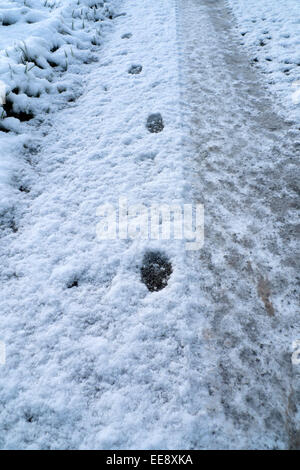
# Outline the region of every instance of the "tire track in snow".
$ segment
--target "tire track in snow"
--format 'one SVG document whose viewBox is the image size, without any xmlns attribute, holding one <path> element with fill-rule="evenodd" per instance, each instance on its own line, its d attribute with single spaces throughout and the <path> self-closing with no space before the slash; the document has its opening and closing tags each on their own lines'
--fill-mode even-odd
<svg viewBox="0 0 300 470">
<path fill-rule="evenodd" d="M 205 205 L 205 246 L 193 261 L 199 271 L 199 310 L 189 317 L 192 329 L 199 332 L 199 339 L 192 344 L 190 361 L 192 370 L 192 408 L 199 421 L 195 425 L 193 445 L 197 448 L 291 448 L 299 446 L 299 414 L 297 410 L 299 391 L 299 369 L 291 363 L 291 344 L 299 335 L 299 305 L 297 295 L 298 280 L 296 255 L 297 213 L 299 209 L 297 167 L 299 156 L 299 133 L 277 116 L 260 77 L 241 48 L 233 30 L 233 20 L 223 0 L 177 0 L 181 65 L 183 111 L 185 128 L 189 127 L 189 143 L 186 147 L 186 157 L 189 161 L 195 199 Z M 202 315 L 209 326 L 203 330 Z"/>
</svg>

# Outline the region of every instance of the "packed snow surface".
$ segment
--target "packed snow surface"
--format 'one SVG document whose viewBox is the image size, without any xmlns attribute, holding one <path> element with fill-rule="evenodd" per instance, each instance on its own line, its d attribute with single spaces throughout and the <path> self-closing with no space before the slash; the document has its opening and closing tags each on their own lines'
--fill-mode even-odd
<svg viewBox="0 0 300 470">
<path fill-rule="evenodd" d="M 161 449 L 244 448 L 283 449 L 299 447 L 299 367 L 291 362 L 294 342 L 300 338 L 296 244 L 299 184 L 299 112 L 290 95 L 293 80 L 297 80 L 297 2 L 214 0 L 59 0 L 6 1 L 0 5 L 0 99 L 5 89 L 0 124 L 0 263 L 0 346 L 6 344 L 6 364 L 0 354 L 0 449 Z M 100 207 L 118 207 L 121 196 L 131 205 L 202 203 L 205 207 L 205 245 L 200 251 L 187 252 L 181 240 L 99 239 Z M 157 267 L 165 270 L 155 284 L 151 276 Z M 277 68 L 288 59 L 289 73 Z M 270 70 L 270 85 L 263 76 Z"/>
</svg>

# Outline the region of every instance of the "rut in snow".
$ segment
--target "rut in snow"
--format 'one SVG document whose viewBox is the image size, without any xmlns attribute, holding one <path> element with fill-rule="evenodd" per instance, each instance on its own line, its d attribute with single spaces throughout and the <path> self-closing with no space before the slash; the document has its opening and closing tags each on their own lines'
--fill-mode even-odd
<svg viewBox="0 0 300 470">
<path fill-rule="evenodd" d="M 186 367 L 189 335 L 185 319 L 190 299 L 183 267 L 181 244 L 173 241 L 125 240 L 103 240 L 97 238 L 98 208 L 111 204 L 118 208 L 120 196 L 126 197 L 130 205 L 182 201 L 183 180 L 182 157 L 177 121 L 179 107 L 174 0 L 143 2 L 137 0 L 114 0 L 115 13 L 126 11 L 126 16 L 115 16 L 103 34 L 103 44 L 97 52 L 98 61 L 80 67 L 72 93 L 79 97 L 55 114 L 49 113 L 40 128 L 30 127 L 30 145 L 26 150 L 26 164 L 19 173 L 16 187 L 30 188 L 30 192 L 18 191 L 14 217 L 5 221 L 0 249 L 1 270 L 0 275 L 0 340 L 7 344 L 6 367 L 0 367 L 0 402 L 6 404 L 1 409 L 0 448 L 90 448 L 176 448 L 188 446 L 191 419 L 184 409 L 189 389 L 189 371 Z M 160 111 L 165 124 L 163 133 L 160 115 L 150 125 L 151 133 L 146 126 L 149 114 Z M 145 73 L 127 74 L 131 65 L 139 65 L 141 60 Z M 146 253 L 165 253 L 154 259 L 144 258 Z M 143 277 L 150 289 L 141 281 L 143 265 Z"/>
<path fill-rule="evenodd" d="M 294 254 L 299 204 L 297 192 L 299 177 L 296 173 L 299 150 L 296 143 L 300 133 L 277 115 L 260 76 L 243 50 L 234 28 L 234 20 L 227 8 L 224 0 L 177 0 L 181 58 L 182 104 L 185 117 L 185 128 L 189 129 L 190 143 L 186 157 L 190 159 L 195 199 L 205 205 L 205 244 L 200 253 L 194 255 L 194 262 L 199 268 L 199 300 L 202 308 L 190 323 L 196 330 L 200 315 L 205 315 L 209 326 L 193 347 L 191 360 L 194 380 L 193 409 L 199 413 L 198 429 L 194 442 L 205 447 L 292 448 L 299 445 L 299 427 L 296 423 L 296 396 L 299 391 L 299 375 L 291 362 L 291 346 L 299 327 L 297 298 L 297 262 Z M 203 433 L 203 394 L 198 391 L 206 388 L 211 400 L 208 424 L 210 432 Z M 209 349 L 204 360 L 198 361 L 205 348 Z"/>
</svg>

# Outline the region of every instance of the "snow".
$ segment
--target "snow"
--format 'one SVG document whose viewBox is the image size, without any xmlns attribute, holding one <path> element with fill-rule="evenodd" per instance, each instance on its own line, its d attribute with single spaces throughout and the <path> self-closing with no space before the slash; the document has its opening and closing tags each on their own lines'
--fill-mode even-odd
<svg viewBox="0 0 300 470">
<path fill-rule="evenodd" d="M 272 91 L 259 81 L 260 71 L 249 63 L 256 45 L 250 41 L 242 46 L 226 1 L 158 0 L 151 2 L 136 0 L 99 1 L 95 12 L 95 0 L 23 1 L 1 2 L 1 19 L 14 25 L 0 27 L 0 75 L 16 112 L 32 112 L 35 117 L 27 122 L 2 115 L 0 137 L 0 219 L 1 239 L 0 340 L 6 347 L 6 364 L 0 366 L 0 449 L 109 449 L 288 448 L 296 445 L 300 422 L 296 399 L 299 389 L 299 368 L 291 364 L 292 345 L 299 335 L 295 252 L 298 128 L 277 115 Z M 102 239 L 96 234 L 103 206 L 118 207 L 120 198 L 126 198 L 129 208 L 138 205 L 204 203 L 206 220 L 205 246 L 200 251 L 188 252 L 184 240 Z M 167 288 L 151 293 L 141 281 L 141 268 L 148 251 L 160 251 L 173 266 Z M 164 129 L 154 134 L 147 129 L 150 115 L 162 116 Z M 238 21 L 246 21 L 249 8 L 232 1 Z M 290 103 L 282 108 L 283 116 L 296 120 L 297 108 Z M 288 97 L 287 81 L 276 82 L 282 97 Z M 292 22 L 286 23 L 295 44 L 295 33 Z M 140 73 L 129 73 L 133 65 Z"/>
<path fill-rule="evenodd" d="M 43 0 L 10 0 L 0 4 L 0 66 L 1 88 L 6 88 L 6 103 L 12 103 L 14 113 L 22 112 L 36 116 L 35 121 L 41 120 L 44 113 L 50 113 L 71 99 L 76 98 L 80 91 L 78 76 L 81 72 L 81 64 L 97 60 L 93 52 L 102 41 L 101 37 L 114 15 L 109 2 L 104 1 L 80 0 L 47 1 Z M 12 130 L 18 134 L 31 134 L 30 126 L 20 122 L 17 116 L 7 117 L 7 109 L 1 105 L 0 110 L 0 142 L 5 142 L 5 147 L 1 146 L 0 167 L 0 212 L 8 211 L 11 207 L 11 203 L 16 201 L 15 191 L 7 189 L 7 183 L 12 181 L 14 174 L 13 170 L 18 164 L 15 155 L 16 137 L 3 136 L 3 131 Z M 17 144 L 24 143 L 24 139 L 20 137 Z M 63 77 L 68 69 L 68 79 Z"/>
<path fill-rule="evenodd" d="M 300 69 L 300 6 L 298 0 L 265 0 L 261 1 L 253 0 L 227 0 L 227 3 L 231 8 L 236 18 L 239 32 L 241 36 L 241 41 L 252 59 L 255 59 L 255 64 L 262 72 L 272 94 L 277 95 L 280 101 L 279 109 L 288 119 L 300 123 L 300 106 L 293 98 L 295 89 L 299 89 Z"/>
<path fill-rule="evenodd" d="M 247 449 L 286 449 L 299 447 L 299 410 L 300 370 L 291 361 L 292 344 L 299 335 L 299 295 L 297 250 L 299 179 L 299 122 L 292 123 L 277 114 L 277 103 L 255 67 L 236 33 L 234 19 L 224 0 L 216 1 L 178 0 L 178 23 L 180 50 L 181 97 L 185 139 L 184 154 L 191 168 L 186 177 L 192 185 L 195 200 L 205 205 L 205 243 L 200 252 L 194 254 L 194 272 L 198 272 L 197 308 L 188 314 L 191 331 L 198 332 L 190 343 L 191 357 L 188 365 L 192 371 L 190 405 L 195 417 L 194 428 L 191 438 L 196 448 Z"/>
<path fill-rule="evenodd" d="M 182 140 L 174 5 L 172 0 L 161 2 L 112 2 L 117 12 L 126 14 L 115 19 L 98 53 L 99 62 L 86 65 L 82 72 L 82 95 L 58 112 L 47 116 L 42 126 L 30 128 L 31 142 L 25 153 L 30 162 L 19 176 L 31 192 L 19 192 L 14 218 L 15 232 L 7 227 L 1 257 L 1 278 L 6 287 L 1 292 L 1 340 L 6 342 L 7 364 L 1 368 L 1 403 L 5 402 L 0 427 L 0 448 L 137 448 L 182 447 L 192 419 L 189 413 L 182 410 L 189 388 L 186 347 L 190 334 L 184 314 L 193 307 L 183 268 L 183 242 L 136 240 L 97 240 L 98 208 L 105 204 L 118 205 L 120 196 L 126 196 L 129 204 L 182 203 L 185 190 L 181 144 Z M 151 293 L 140 280 L 140 268 L 145 253 L 152 249 L 163 251 L 171 261 L 173 272 L 168 285 L 163 291 Z M 151 134 L 146 127 L 148 116 L 160 112 L 165 126 L 163 133 Z M 132 64 L 144 66 L 139 76 L 127 72 Z M 127 33 L 133 34 L 130 39 L 122 38 Z M 79 287 L 69 288 L 75 280 Z"/>
</svg>

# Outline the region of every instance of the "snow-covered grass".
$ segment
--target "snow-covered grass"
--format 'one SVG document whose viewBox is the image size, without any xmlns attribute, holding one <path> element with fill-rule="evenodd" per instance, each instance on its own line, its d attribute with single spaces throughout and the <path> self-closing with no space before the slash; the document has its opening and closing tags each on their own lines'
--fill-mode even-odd
<svg viewBox="0 0 300 470">
<path fill-rule="evenodd" d="M 259 67 L 263 72 L 272 92 L 278 95 L 287 118 L 298 123 L 300 122 L 300 104 L 295 94 L 300 86 L 300 64 L 300 0 L 226 0 L 236 17 L 243 44 L 247 47 L 249 52 L 253 59 L 253 65 Z"/>
<path fill-rule="evenodd" d="M 30 133 L 30 127 L 24 123 L 28 121 L 35 123 L 63 104 L 76 98 L 80 92 L 80 78 L 78 78 L 82 68 L 82 63 L 88 63 L 97 59 L 94 53 L 101 43 L 102 29 L 115 16 L 108 0 L 8 0 L 0 4 L 0 73 L 2 100 L 0 96 L 0 212 L 11 207 L 14 197 L 14 189 L 10 186 L 16 169 L 20 171 L 24 163 L 21 157 L 22 147 L 28 140 L 25 133 Z"/>
</svg>

